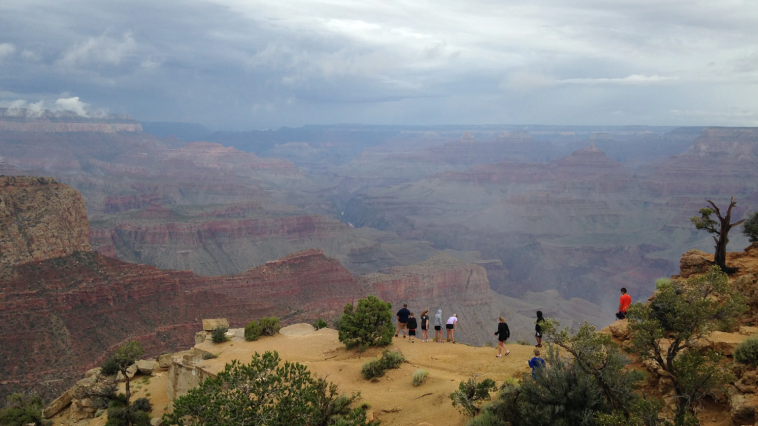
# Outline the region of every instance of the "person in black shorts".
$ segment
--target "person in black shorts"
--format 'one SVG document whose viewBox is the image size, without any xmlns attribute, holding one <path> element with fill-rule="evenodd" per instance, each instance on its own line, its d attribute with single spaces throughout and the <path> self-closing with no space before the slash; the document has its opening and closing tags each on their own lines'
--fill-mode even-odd
<svg viewBox="0 0 758 426">
<path fill-rule="evenodd" d="M 401 329 L 403 332 L 403 338 L 406 338 L 406 334 L 407 324 L 410 314 L 410 312 L 407 308 L 407 304 L 404 304 L 402 309 L 400 309 L 397 313 L 398 327 L 396 332 L 395 337 L 397 337 Z"/>
<path fill-rule="evenodd" d="M 537 347 L 539 348 L 543 346 L 541 344 L 542 336 L 542 330 L 541 323 L 545 321 L 544 320 L 542 311 L 538 311 L 536 312 L 537 316 L 537 319 L 535 323 L 535 330 L 536 334 L 535 335 L 537 342 L 536 348 Z"/>
<path fill-rule="evenodd" d="M 440 309 L 439 308 L 435 316 L 435 340 L 439 343 L 444 343 L 442 339 L 442 327 L 443 323 L 442 316 L 442 310 Z"/>
<path fill-rule="evenodd" d="M 498 353 L 495 357 L 501 357 L 502 350 L 505 349 L 505 356 L 509 355 L 510 351 L 505 347 L 505 341 L 509 338 L 510 334 L 509 327 L 505 321 L 504 317 L 500 316 L 499 319 L 498 329 L 495 333 L 498 337 Z"/>
<path fill-rule="evenodd" d="M 421 319 L 422 341 L 423 342 L 427 342 L 429 338 L 428 335 L 429 322 L 428 309 L 422 312 L 420 319 Z"/>
<path fill-rule="evenodd" d="M 411 312 L 407 324 L 409 332 L 409 340 L 412 344 L 413 343 L 415 342 L 415 338 L 417 326 L 417 321 L 415 317 L 414 318 L 414 313 Z"/>
</svg>

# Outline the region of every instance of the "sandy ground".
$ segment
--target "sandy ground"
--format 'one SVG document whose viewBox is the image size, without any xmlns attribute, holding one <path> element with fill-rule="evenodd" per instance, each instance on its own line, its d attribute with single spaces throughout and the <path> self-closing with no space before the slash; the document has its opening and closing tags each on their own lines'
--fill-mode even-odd
<svg viewBox="0 0 758 426">
<path fill-rule="evenodd" d="M 390 370 L 385 376 L 374 381 L 365 380 L 360 372 L 363 364 L 381 355 L 381 349 L 370 349 L 362 353 L 353 350 L 349 351 L 339 342 L 337 331 L 330 329 L 314 330 L 309 324 L 297 324 L 282 329 L 281 334 L 251 342 L 244 341 L 239 334 L 227 343 L 215 344 L 209 339 L 195 347 L 218 355 L 218 358 L 202 361 L 196 365 L 211 372 L 218 372 L 229 362 L 236 359 L 247 364 L 255 352 L 277 351 L 283 360 L 299 362 L 307 366 L 312 373 L 338 385 L 341 394 L 361 393 L 361 401 L 371 403 L 370 413 L 384 425 L 415 426 L 425 422 L 435 426 L 463 426 L 468 419 L 452 406 L 449 395 L 458 388 L 460 382 L 474 375 L 495 380 L 499 384 L 509 377 L 520 378 L 522 373 L 528 371 L 527 360 L 533 356 L 534 347 L 509 344 L 510 355 L 496 359 L 496 348 L 474 347 L 463 344 L 420 342 L 410 343 L 408 339 L 396 338 L 389 349 L 400 349 L 408 361 L 398 369 Z M 133 399 L 147 396 L 153 404 L 153 417 L 159 417 L 170 410 L 170 402 L 166 394 L 167 371 L 157 371 L 152 377 L 137 375 L 132 380 Z M 74 422 L 67 419 L 67 409 L 54 419 L 54 425 L 104 426 L 107 416 Z M 430 372 L 427 381 L 419 387 L 412 386 L 412 375 L 418 368 Z M 121 393 L 124 389 L 123 382 L 118 388 Z"/>
<path fill-rule="evenodd" d="M 410 343 L 408 339 L 396 338 L 389 348 L 401 350 L 407 361 L 399 369 L 391 370 L 383 377 L 374 382 L 363 379 L 360 371 L 363 364 L 381 355 L 381 349 L 370 349 L 363 353 L 347 350 L 338 340 L 337 331 L 329 329 L 314 331 L 310 325 L 302 324 L 283 328 L 280 335 L 262 338 L 257 342 L 235 341 L 215 345 L 209 340 L 195 347 L 218 354 L 218 358 L 196 364 L 212 372 L 222 370 L 225 364 L 235 359 L 248 363 L 254 352 L 277 351 L 283 360 L 299 362 L 307 366 L 311 372 L 338 385 L 341 393 L 361 392 L 362 401 L 370 403 L 372 414 L 386 425 L 417 425 L 425 421 L 436 426 L 453 426 L 464 425 L 467 419 L 452 406 L 449 395 L 458 388 L 459 382 L 477 374 L 482 378 L 490 378 L 500 384 L 509 377 L 521 377 L 522 372 L 529 371 L 527 362 L 533 355 L 533 346 L 507 345 L 512 354 L 499 358 L 495 357 L 496 349 L 488 347 L 473 347 L 462 344 L 423 342 Z M 429 371 L 428 381 L 417 388 L 412 385 L 412 375 L 418 368 Z"/>
</svg>

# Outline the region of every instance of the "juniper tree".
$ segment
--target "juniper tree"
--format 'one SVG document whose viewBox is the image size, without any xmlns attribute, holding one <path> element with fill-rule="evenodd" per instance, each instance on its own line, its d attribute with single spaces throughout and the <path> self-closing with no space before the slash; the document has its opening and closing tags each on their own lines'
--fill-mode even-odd
<svg viewBox="0 0 758 426">
<path fill-rule="evenodd" d="M 656 282 L 657 291 L 653 300 L 648 304 L 637 303 L 631 306 L 627 313 L 633 346 L 632 350 L 642 358 L 655 361 L 673 382 L 677 403 L 676 424 L 683 424 L 688 416 L 692 414 L 697 403 L 702 397 L 725 384 L 730 376 L 721 363 L 723 355 L 711 350 L 702 349 L 703 339 L 713 331 L 727 329 L 733 326 L 738 316 L 747 309 L 745 301 L 718 266 L 714 265 L 706 274 L 680 282 L 663 279 Z"/>
<path fill-rule="evenodd" d="M 285 362 L 282 366 L 277 352 L 266 352 L 262 355 L 256 353 L 249 364 L 243 364 L 235 359 L 214 377 L 205 380 L 186 394 L 174 400 L 173 413 L 164 415 L 163 420 L 166 425 L 218 426 L 255 425 L 282 426 L 378 426 L 380 422 L 367 422 L 365 411 L 359 407 L 351 410 L 350 406 L 360 395 L 345 396 L 337 394 L 337 386 L 322 379 L 313 378 L 305 366 L 298 363 Z"/>
<path fill-rule="evenodd" d="M 714 263 L 719 266 L 722 270 L 727 271 L 726 260 L 726 249 L 729 242 L 728 235 L 729 231 L 736 226 L 744 222 L 744 219 L 734 223 L 730 223 L 732 210 L 736 203 L 733 195 L 731 201 L 727 209 L 726 215 L 722 216 L 721 211 L 712 200 L 705 200 L 712 206 L 700 209 L 700 217 L 695 216 L 690 219 L 695 225 L 698 230 L 705 230 L 710 233 L 717 234 L 712 237 L 716 243 L 715 248 Z M 715 212 L 718 221 L 710 218 Z"/>
<path fill-rule="evenodd" d="M 345 344 L 348 349 L 358 346 L 361 350 L 371 346 L 385 346 L 391 343 L 394 332 L 392 320 L 391 304 L 383 301 L 375 296 L 371 295 L 366 298 L 359 299 L 357 307 L 346 303 L 339 325 L 339 341 Z"/>
</svg>

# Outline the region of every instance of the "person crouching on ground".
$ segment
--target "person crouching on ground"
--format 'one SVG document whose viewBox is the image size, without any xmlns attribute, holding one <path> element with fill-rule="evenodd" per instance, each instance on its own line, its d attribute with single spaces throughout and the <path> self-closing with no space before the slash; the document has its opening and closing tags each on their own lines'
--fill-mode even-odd
<svg viewBox="0 0 758 426">
<path fill-rule="evenodd" d="M 427 309 L 422 312 L 420 319 L 421 319 L 422 341 L 423 342 L 427 342 L 429 339 L 428 334 L 429 322 L 428 309 Z"/>
<path fill-rule="evenodd" d="M 417 321 L 415 317 L 413 312 L 411 312 L 407 324 L 409 332 L 409 340 L 412 344 L 413 343 L 415 342 L 415 338 L 417 326 Z"/>
<path fill-rule="evenodd" d="M 616 314 L 617 319 L 621 320 L 626 318 L 626 313 L 627 309 L 632 302 L 631 296 L 627 294 L 627 288 L 621 288 L 621 292 L 622 294 L 620 298 L 619 305 L 619 310 Z"/>
<path fill-rule="evenodd" d="M 407 308 L 407 304 L 404 304 L 402 309 L 400 309 L 397 313 L 398 327 L 396 332 L 395 337 L 397 337 L 401 329 L 403 332 L 403 338 L 406 338 L 406 334 L 407 324 L 409 318 L 410 312 Z"/>
<path fill-rule="evenodd" d="M 528 362 L 529 367 L 533 370 L 531 374 L 533 379 L 536 379 L 536 369 L 545 367 L 546 363 L 544 359 L 540 357 L 540 352 L 537 348 L 534 351 L 534 357 L 530 360 Z"/>
<path fill-rule="evenodd" d="M 442 327 L 443 323 L 442 316 L 442 310 L 440 309 L 439 308 L 435 316 L 435 340 L 439 343 L 444 343 L 442 337 Z"/>
<path fill-rule="evenodd" d="M 458 321 L 457 314 L 452 315 L 447 321 L 446 325 L 447 333 L 447 340 L 448 342 L 452 341 L 452 343 L 456 343 L 455 341 L 454 332 Z"/>
<path fill-rule="evenodd" d="M 536 336 L 537 343 L 536 347 L 540 348 L 542 347 L 541 343 L 542 337 L 542 324 L 540 324 L 544 322 L 544 320 L 542 311 L 536 311 L 537 319 L 535 323 L 535 333 L 536 331 L 535 338 Z"/>
<path fill-rule="evenodd" d="M 500 316 L 499 318 L 498 331 L 494 334 L 498 336 L 498 353 L 496 357 L 502 357 L 502 350 L 505 349 L 505 355 L 509 355 L 510 351 L 505 347 L 505 341 L 509 338 L 510 334 L 509 327 L 505 321 L 504 317 Z"/>
</svg>

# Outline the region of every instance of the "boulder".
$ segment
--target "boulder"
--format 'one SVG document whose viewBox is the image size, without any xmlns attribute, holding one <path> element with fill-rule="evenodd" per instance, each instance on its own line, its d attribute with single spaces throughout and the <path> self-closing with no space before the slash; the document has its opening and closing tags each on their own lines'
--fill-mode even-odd
<svg viewBox="0 0 758 426">
<path fill-rule="evenodd" d="M 72 389 L 69 389 L 48 405 L 43 411 L 43 417 L 48 419 L 54 416 L 69 405 L 71 404 L 73 395 Z"/>
<path fill-rule="evenodd" d="M 658 392 L 663 395 L 668 395 L 673 389 L 674 391 L 674 383 L 672 379 L 664 376 L 659 379 L 658 386 Z"/>
<path fill-rule="evenodd" d="M 150 421 L 151 426 L 162 426 L 163 424 L 162 418 L 160 417 L 152 417 Z"/>
<path fill-rule="evenodd" d="M 229 321 L 225 318 L 219 318 L 215 319 L 203 319 L 202 322 L 204 331 L 212 331 L 214 328 L 221 327 L 229 328 Z"/>
<path fill-rule="evenodd" d="M 758 409 L 758 396 L 751 394 L 742 395 L 741 393 L 737 395 L 732 395 L 729 401 L 730 409 L 730 414 L 735 425 L 752 425 L 756 422 L 755 413 L 757 407 Z"/>
<path fill-rule="evenodd" d="M 158 367 L 163 368 L 167 368 L 171 367 L 171 362 L 174 358 L 174 354 L 163 354 L 158 357 Z"/>
<path fill-rule="evenodd" d="M 137 372 L 138 370 L 137 364 L 135 363 L 128 367 L 126 372 L 129 379 L 132 379 Z M 120 382 L 124 382 L 125 380 L 124 376 L 120 371 L 117 376 L 117 381 Z"/>
<path fill-rule="evenodd" d="M 739 331 L 740 334 L 749 336 L 752 335 L 758 334 L 758 327 L 746 326 L 740 326 Z"/>
<path fill-rule="evenodd" d="M 145 375 L 152 375 L 154 370 L 158 369 L 158 363 L 154 360 L 140 360 L 135 363 L 139 371 L 139 372 Z"/>
<path fill-rule="evenodd" d="M 709 254 L 698 250 L 690 250 L 683 255 L 680 261 L 680 276 L 683 278 L 687 278 L 694 274 L 704 273 L 712 266 L 712 255 L 708 258 Z"/>
<path fill-rule="evenodd" d="M 613 337 L 623 341 L 629 338 L 630 331 L 628 327 L 628 320 L 617 320 L 609 325 L 608 327 Z"/>
<path fill-rule="evenodd" d="M 727 356 L 732 356 L 735 348 L 745 340 L 747 339 L 747 336 L 739 333 L 728 333 L 716 331 L 707 337 L 708 346 L 721 353 Z"/>
<path fill-rule="evenodd" d="M 89 378 L 95 376 L 95 377 L 99 377 L 101 373 L 102 368 L 101 367 L 97 367 L 87 371 L 85 374 L 85 378 Z"/>
<path fill-rule="evenodd" d="M 195 333 L 195 345 L 203 343 L 207 338 L 208 335 L 209 334 L 204 331 L 200 331 Z"/>
</svg>

